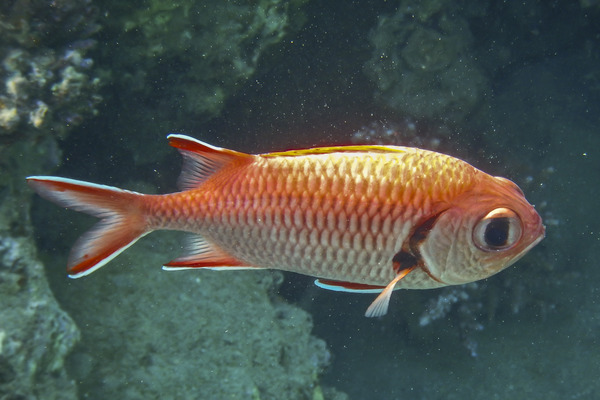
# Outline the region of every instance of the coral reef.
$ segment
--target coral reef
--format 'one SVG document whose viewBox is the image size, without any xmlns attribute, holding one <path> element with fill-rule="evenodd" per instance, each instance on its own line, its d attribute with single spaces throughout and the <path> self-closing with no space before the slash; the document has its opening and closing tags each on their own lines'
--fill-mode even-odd
<svg viewBox="0 0 600 400">
<path fill-rule="evenodd" d="M 65 357 L 79 339 L 79 330 L 69 316 L 58 305 L 48 286 L 43 266 L 37 257 L 29 217 L 31 194 L 22 180 L 26 175 L 52 169 L 60 163 L 61 154 L 57 142 L 86 118 L 95 114 L 100 97 L 98 93 L 101 83 L 93 68 L 94 64 L 88 53 L 95 43 L 91 37 L 98 30 L 96 9 L 87 1 L 60 0 L 51 2 L 36 0 L 11 0 L 0 3 L 0 76 L 3 84 L 0 89 L 0 295 L 3 304 L 0 313 L 0 399 L 77 399 L 76 385 L 67 375 L 64 364 Z"/>
<path fill-rule="evenodd" d="M 423 2 L 408 0 L 402 0 L 395 14 L 380 16 L 377 27 L 371 32 L 371 41 L 374 49 L 372 57 L 365 66 L 365 71 L 378 88 L 377 95 L 385 104 L 403 115 L 419 119 L 440 119 L 458 123 L 473 111 L 480 104 L 482 96 L 488 86 L 485 73 L 471 53 L 472 38 L 466 16 L 481 12 L 481 6 L 468 6 L 468 13 L 454 2 L 437 0 Z"/>
<path fill-rule="evenodd" d="M 146 85 L 156 78 L 155 74 L 161 74 L 161 86 L 165 88 L 167 99 L 181 99 L 179 112 L 189 117 L 195 115 L 213 117 L 220 112 L 227 97 L 234 93 L 236 87 L 254 73 L 261 55 L 268 47 L 281 41 L 286 34 L 297 25 L 297 8 L 304 1 L 283 2 L 276 0 L 262 0 L 252 4 L 244 2 L 237 3 L 216 1 L 199 3 L 191 0 L 169 3 L 158 0 L 153 0 L 146 6 L 138 8 L 122 20 L 125 37 L 124 50 L 130 55 L 125 59 L 127 64 L 122 66 L 125 71 L 136 71 L 131 75 L 125 74 L 122 84 L 140 79 L 140 75 L 146 75 L 145 84 L 141 85 L 145 93 L 152 96 L 153 88 Z M 171 71 L 162 70 L 161 65 L 167 65 Z"/>
<path fill-rule="evenodd" d="M 105 58 L 111 60 L 111 69 L 118 72 L 113 75 L 115 107 L 121 109 L 119 121 L 115 123 L 115 133 L 123 125 L 139 127 L 123 145 L 130 146 L 138 163 L 156 161 L 156 154 L 164 154 L 169 149 L 159 140 L 148 142 L 147 137 L 163 138 L 166 131 L 195 131 L 199 123 L 205 122 L 219 115 L 229 98 L 238 91 L 255 72 L 263 54 L 285 37 L 298 30 L 304 20 L 300 7 L 306 0 L 283 1 L 273 0 L 226 2 L 215 0 L 199 2 L 192 0 L 169 2 L 159 0 L 139 1 L 132 2 L 110 1 L 105 6 L 109 15 L 103 33 L 108 39 L 100 45 Z M 140 118 L 139 111 L 144 108 L 144 117 Z M 146 151 L 140 152 L 139 147 L 143 144 Z"/>
<path fill-rule="evenodd" d="M 476 4 L 464 1 L 430 0 L 423 1 L 401 0 L 396 13 L 382 15 L 370 35 L 373 51 L 371 58 L 365 65 L 365 72 L 376 86 L 376 98 L 384 105 L 404 117 L 431 120 L 441 120 L 454 126 L 462 126 L 474 113 L 486 114 L 486 104 L 493 95 L 499 78 L 524 64 L 552 56 L 579 43 L 593 43 L 594 31 L 590 30 L 597 12 L 594 2 L 569 3 L 558 6 L 552 3 L 536 2 L 499 2 L 483 1 Z"/>
<path fill-rule="evenodd" d="M 97 106 L 102 99 L 99 92 L 103 83 L 94 67 L 94 61 L 87 55 L 96 43 L 92 37 L 98 31 L 97 10 L 89 0 L 80 2 L 63 0 L 50 3 L 38 0 L 14 0 L 3 3 L 0 7 L 0 75 L 5 84 L 0 90 L 0 137 L 5 143 L 12 136 L 27 136 L 31 138 L 50 132 L 58 138 L 63 138 L 86 118 L 97 113 Z"/>
<path fill-rule="evenodd" d="M 2 234 L 0 238 L 0 296 L 2 303 L 0 310 L 0 398 L 5 399 L 25 398 L 30 399 L 76 399 L 76 385 L 67 375 L 64 366 L 65 357 L 79 339 L 79 331 L 70 317 L 59 307 L 51 293 L 45 278 L 43 265 L 36 259 L 34 247 L 30 238 L 9 236 Z"/>
</svg>

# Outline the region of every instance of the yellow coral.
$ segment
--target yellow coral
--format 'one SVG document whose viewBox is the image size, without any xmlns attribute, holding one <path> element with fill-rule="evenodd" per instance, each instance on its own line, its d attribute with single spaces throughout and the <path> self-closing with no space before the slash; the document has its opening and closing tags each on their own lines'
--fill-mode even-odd
<svg viewBox="0 0 600 400">
<path fill-rule="evenodd" d="M 35 128 L 39 128 L 43 124 L 46 114 L 48 110 L 48 106 L 42 101 L 37 101 L 37 108 L 33 110 L 29 113 L 29 120 L 30 124 L 34 126 Z"/>
<path fill-rule="evenodd" d="M 16 107 L 11 107 L 9 108 L 4 108 L 0 109 L 0 127 L 9 130 L 15 126 L 19 122 L 19 118 Z"/>
</svg>

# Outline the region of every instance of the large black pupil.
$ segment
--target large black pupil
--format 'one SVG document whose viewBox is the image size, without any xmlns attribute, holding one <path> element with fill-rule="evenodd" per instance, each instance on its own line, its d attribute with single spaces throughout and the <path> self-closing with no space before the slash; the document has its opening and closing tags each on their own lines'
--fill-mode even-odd
<svg viewBox="0 0 600 400">
<path fill-rule="evenodd" d="M 506 245 L 508 239 L 509 231 L 509 218 L 496 218 L 491 220 L 486 227 L 484 236 L 486 244 L 492 247 L 501 247 Z"/>
</svg>

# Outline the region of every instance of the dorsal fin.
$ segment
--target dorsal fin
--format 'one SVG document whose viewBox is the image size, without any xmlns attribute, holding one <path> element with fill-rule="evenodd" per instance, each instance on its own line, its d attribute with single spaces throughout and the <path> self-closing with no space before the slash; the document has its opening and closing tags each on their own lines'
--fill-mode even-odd
<svg viewBox="0 0 600 400">
<path fill-rule="evenodd" d="M 167 138 L 171 146 L 177 148 L 183 156 L 184 161 L 181 174 L 178 180 L 178 187 L 182 190 L 187 190 L 196 188 L 210 176 L 227 165 L 237 162 L 248 162 L 252 160 L 253 156 L 248 154 L 214 146 L 208 144 L 187 136 L 178 134 L 170 134 Z"/>
<path fill-rule="evenodd" d="M 260 154 L 263 157 L 290 157 L 311 155 L 322 154 L 358 152 L 390 153 L 404 153 L 415 150 L 410 148 L 399 146 L 371 145 L 348 145 L 346 146 L 339 146 L 319 147 L 306 149 L 290 150 L 279 152 L 275 152 Z"/>
</svg>

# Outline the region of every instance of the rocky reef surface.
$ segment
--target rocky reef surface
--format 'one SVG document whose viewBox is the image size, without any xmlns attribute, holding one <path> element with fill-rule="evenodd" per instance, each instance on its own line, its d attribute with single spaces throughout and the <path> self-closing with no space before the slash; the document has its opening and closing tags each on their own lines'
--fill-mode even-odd
<svg viewBox="0 0 600 400">
<path fill-rule="evenodd" d="M 4 84 L 0 91 L 0 140 L 5 142 L 17 136 L 21 139 L 26 135 L 46 136 L 45 132 L 56 138 L 63 138 L 86 118 L 98 113 L 97 107 L 102 98 L 99 92 L 102 81 L 94 67 L 94 60 L 87 55 L 96 43 L 94 36 L 100 29 L 98 22 L 98 10 L 89 0 L 78 2 L 61 0 L 51 3 L 41 1 L 7 0 L 0 5 L 0 75 Z"/>
<path fill-rule="evenodd" d="M 249 78 L 253 75 L 265 50 L 278 43 L 301 26 L 303 18 L 299 7 L 307 0 L 297 0 L 285 2 L 277 0 L 262 0 L 254 2 L 225 2 L 213 0 L 200 2 L 189 0 L 170 2 L 151 0 L 133 2 L 133 13 L 127 11 L 132 8 L 132 3 L 109 2 L 107 6 L 112 16 L 106 20 L 107 30 L 117 36 L 119 41 L 117 47 L 110 43 L 102 50 L 113 52 L 114 70 L 120 72 L 115 81 L 126 91 L 120 96 L 135 96 L 139 99 L 154 99 L 157 103 L 151 103 L 156 116 L 174 112 L 184 119 L 193 118 L 197 123 L 219 114 L 228 98 Z"/>
<path fill-rule="evenodd" d="M 372 57 L 365 66 L 365 71 L 375 83 L 378 89 L 377 96 L 387 105 L 405 115 L 421 119 L 443 119 L 453 121 L 460 121 L 472 112 L 480 103 L 482 97 L 488 86 L 487 77 L 471 51 L 473 39 L 467 18 L 483 12 L 483 7 L 479 4 L 461 8 L 459 2 L 443 1 L 431 1 L 419 2 L 408 0 L 401 1 L 397 13 L 380 16 L 377 27 L 371 32 L 371 39 L 374 49 Z"/>
<path fill-rule="evenodd" d="M 45 277 L 44 267 L 37 257 L 35 248 L 30 237 L 26 235 L 9 235 L 5 232 L 0 238 L 0 297 L 2 301 L 0 312 L 0 399 L 76 399 L 76 384 L 66 373 L 64 362 L 67 355 L 80 338 L 80 331 L 70 316 L 60 308 L 51 292 Z"/>
<path fill-rule="evenodd" d="M 39 260 L 33 239 L 29 213 L 31 196 L 23 180 L 26 175 L 50 170 L 61 160 L 58 139 L 64 138 L 80 123 L 97 112 L 96 106 L 102 100 L 98 91 L 102 82 L 93 70 L 93 61 L 87 54 L 94 44 L 92 37 L 98 30 L 96 9 L 88 2 L 57 1 L 53 2 L 9 0 L 0 3 L 0 74 L 3 84 L 0 88 L 0 199 L 0 295 L 2 306 L 0 310 L 0 399 L 77 399 L 76 383 L 67 374 L 64 363 L 65 358 L 80 337 L 80 331 L 70 316 L 61 309 L 49 288 L 43 265 Z"/>
<path fill-rule="evenodd" d="M 120 138 L 121 126 L 137 126 L 135 130 L 128 133 L 129 140 L 125 141 L 124 146 L 131 146 L 131 150 L 138 162 L 155 162 L 158 155 L 164 155 L 168 150 L 160 140 L 169 132 L 195 132 L 199 125 L 219 115 L 229 99 L 243 87 L 256 71 L 264 54 L 293 34 L 304 24 L 304 15 L 301 7 L 307 0 L 215 1 L 184 0 L 170 3 L 160 0 L 124 2 L 112 0 L 104 3 L 104 9 L 108 16 L 104 21 L 103 35 L 108 38 L 101 42 L 99 50 L 105 59 L 110 61 L 114 87 L 112 91 L 113 106 L 119 110 L 110 126 L 108 135 L 116 140 Z M 139 112 L 140 108 L 146 110 L 142 117 Z M 149 136 L 157 139 L 148 142 Z"/>
<path fill-rule="evenodd" d="M 574 42 L 586 39 L 586 27 L 590 26 L 590 21 L 579 5 L 572 3 L 557 5 L 548 3 L 516 2 L 472 2 L 457 0 L 430 0 L 426 1 L 400 0 L 394 12 L 382 14 L 370 34 L 373 55 L 364 65 L 365 72 L 376 87 L 375 96 L 377 101 L 402 117 L 443 121 L 456 129 L 469 122 L 476 113 L 485 113 L 493 94 L 495 79 L 519 66 L 519 60 L 526 61 L 550 55 L 559 49 L 568 48 Z M 557 31 L 563 32 L 560 36 L 552 36 Z M 570 29 L 574 24 L 580 29 Z"/>
</svg>

